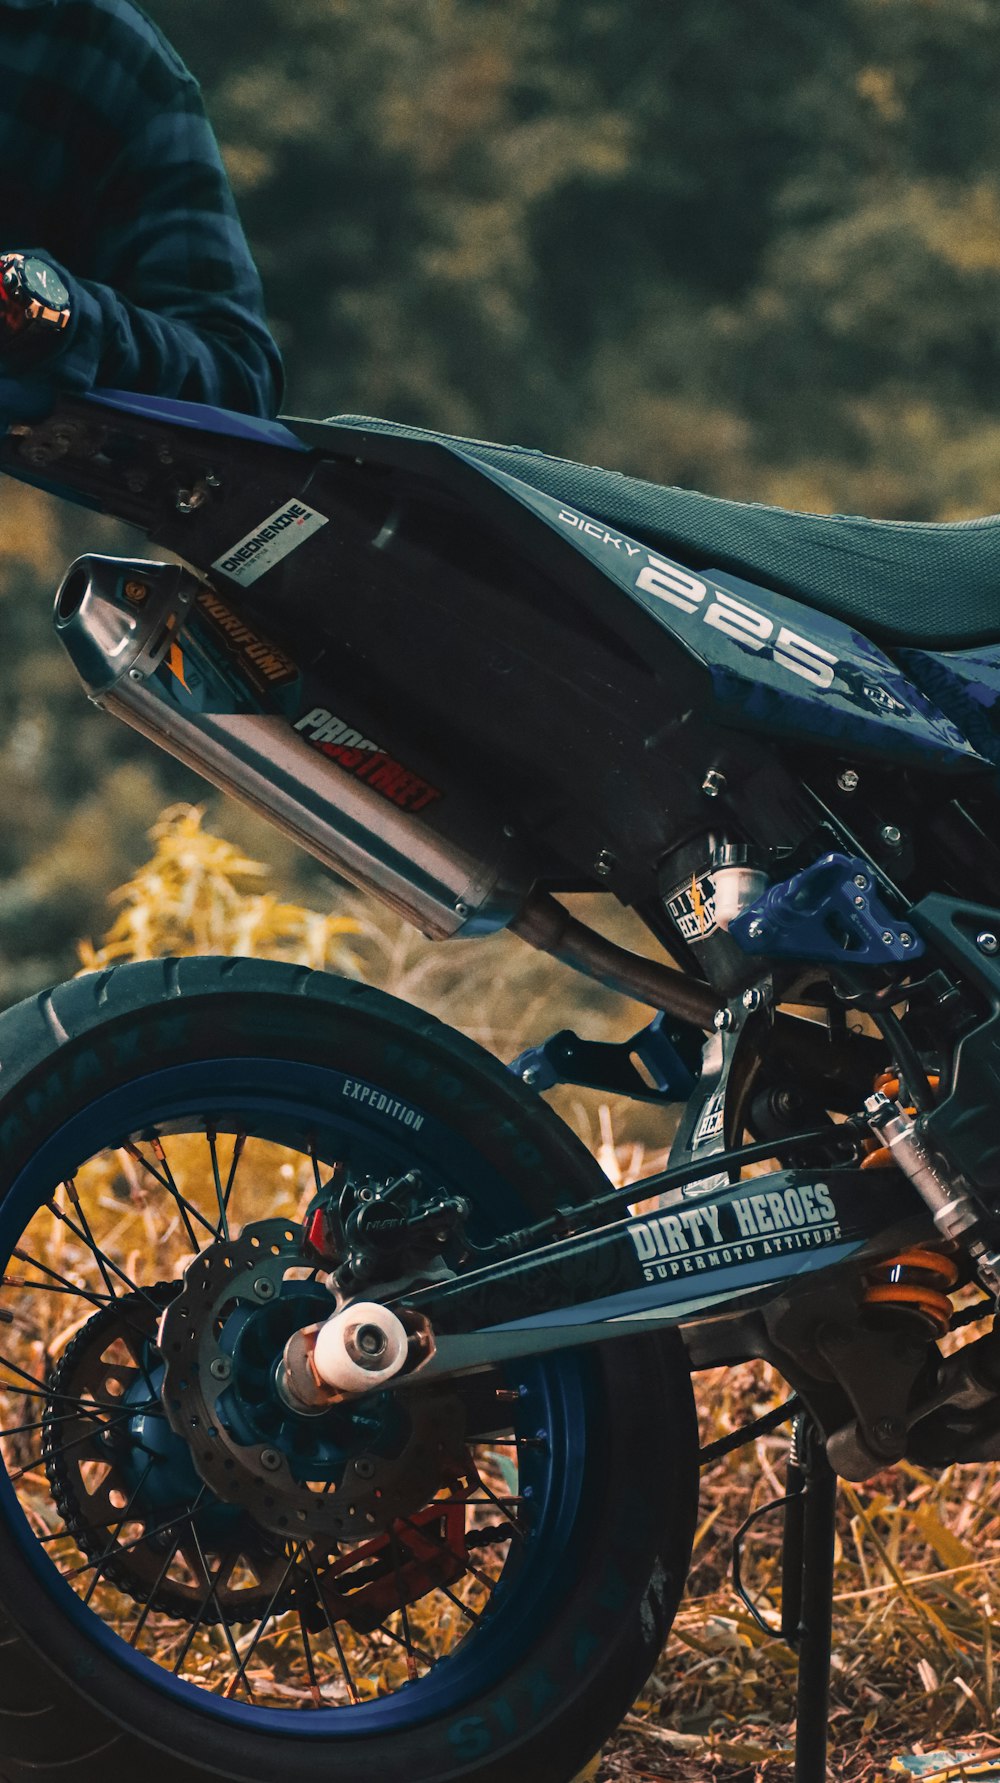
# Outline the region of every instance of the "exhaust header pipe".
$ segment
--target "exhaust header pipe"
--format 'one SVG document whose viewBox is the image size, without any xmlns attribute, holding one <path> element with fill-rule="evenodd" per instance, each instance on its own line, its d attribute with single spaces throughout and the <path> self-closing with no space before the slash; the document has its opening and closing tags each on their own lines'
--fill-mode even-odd
<svg viewBox="0 0 1000 1783">
<path fill-rule="evenodd" d="M 328 867 L 388 904 L 430 938 L 489 933 L 511 924 L 531 890 L 532 874 L 505 821 L 421 751 L 416 762 L 406 742 L 388 742 L 380 719 L 370 733 L 357 702 L 244 620 L 211 587 L 180 566 L 85 555 L 71 566 L 56 595 L 55 627 L 93 701 L 110 711 L 223 790 L 257 811 Z"/>
</svg>

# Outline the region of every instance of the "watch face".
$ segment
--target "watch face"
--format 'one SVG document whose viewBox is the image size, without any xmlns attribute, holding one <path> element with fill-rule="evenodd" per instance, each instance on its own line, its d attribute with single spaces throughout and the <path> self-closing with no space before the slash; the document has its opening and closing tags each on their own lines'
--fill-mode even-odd
<svg viewBox="0 0 1000 1783">
<path fill-rule="evenodd" d="M 69 292 L 59 275 L 41 258 L 29 257 L 24 261 L 23 272 L 24 285 L 31 297 L 38 299 L 49 307 L 59 310 L 63 309 L 69 304 Z"/>
</svg>

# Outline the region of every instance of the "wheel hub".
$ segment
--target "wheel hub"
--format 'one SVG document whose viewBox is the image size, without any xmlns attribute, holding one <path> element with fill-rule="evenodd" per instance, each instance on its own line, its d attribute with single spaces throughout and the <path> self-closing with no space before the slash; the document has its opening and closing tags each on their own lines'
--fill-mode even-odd
<svg viewBox="0 0 1000 1783">
<path fill-rule="evenodd" d="M 369 1538 L 410 1515 L 462 1477 L 468 1464 L 463 1445 L 466 1418 L 461 1400 L 434 1389 L 408 1388 L 405 1394 L 378 1393 L 320 1412 L 293 1409 L 278 1391 L 276 1375 L 285 1341 L 296 1328 L 331 1311 L 330 1294 L 304 1275 L 303 1234 L 291 1224 L 271 1219 L 245 1227 L 238 1238 L 213 1243 L 188 1267 L 182 1289 L 164 1310 L 158 1337 L 164 1365 L 162 1405 L 172 1431 L 184 1441 L 197 1474 L 223 1505 L 243 1507 L 256 1523 L 280 1538 L 329 1544 Z"/>
</svg>

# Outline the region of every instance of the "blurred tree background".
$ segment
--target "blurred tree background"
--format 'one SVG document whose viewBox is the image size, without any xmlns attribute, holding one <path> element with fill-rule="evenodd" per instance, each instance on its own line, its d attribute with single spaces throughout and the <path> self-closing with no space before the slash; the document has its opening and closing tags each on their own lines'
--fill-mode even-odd
<svg viewBox="0 0 1000 1783">
<path fill-rule="evenodd" d="M 732 496 L 908 518 L 962 517 L 996 509 L 1000 441 L 1000 37 L 995 0 L 706 0 L 683 7 L 645 0 L 244 0 L 225 16 L 195 0 L 151 0 L 151 10 L 201 80 L 244 215 L 288 367 L 287 413 L 312 415 L 358 410 L 513 441 Z M 166 798 L 196 794 L 195 782 L 136 738 L 87 708 L 49 632 L 49 593 L 68 558 L 95 542 L 137 549 L 109 528 L 7 483 L 0 506 L 0 765 L 8 814 L 0 839 L 0 1000 L 8 1001 L 73 967 L 72 939 L 101 928 L 104 895 L 144 854 L 144 832 Z M 212 809 L 211 823 L 275 863 L 278 886 L 315 895 L 316 872 L 234 812 Z"/>
</svg>

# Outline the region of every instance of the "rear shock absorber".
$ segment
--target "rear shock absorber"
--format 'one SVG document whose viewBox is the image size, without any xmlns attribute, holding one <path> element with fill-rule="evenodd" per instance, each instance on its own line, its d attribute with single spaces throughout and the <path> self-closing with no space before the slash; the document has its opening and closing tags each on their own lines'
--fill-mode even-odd
<svg viewBox="0 0 1000 1783">
<path fill-rule="evenodd" d="M 974 1261 L 980 1280 L 995 1297 L 1000 1300 L 1000 1255 L 987 1243 L 982 1230 L 983 1212 L 966 1184 L 959 1177 L 947 1174 L 939 1161 L 933 1156 L 925 1140 L 919 1115 L 904 1108 L 881 1089 L 866 1101 L 866 1114 L 882 1150 L 889 1153 L 888 1161 L 899 1167 L 918 1191 L 930 1211 L 942 1237 L 962 1245 Z M 878 1150 L 870 1156 L 869 1164 L 879 1161 Z"/>
</svg>

